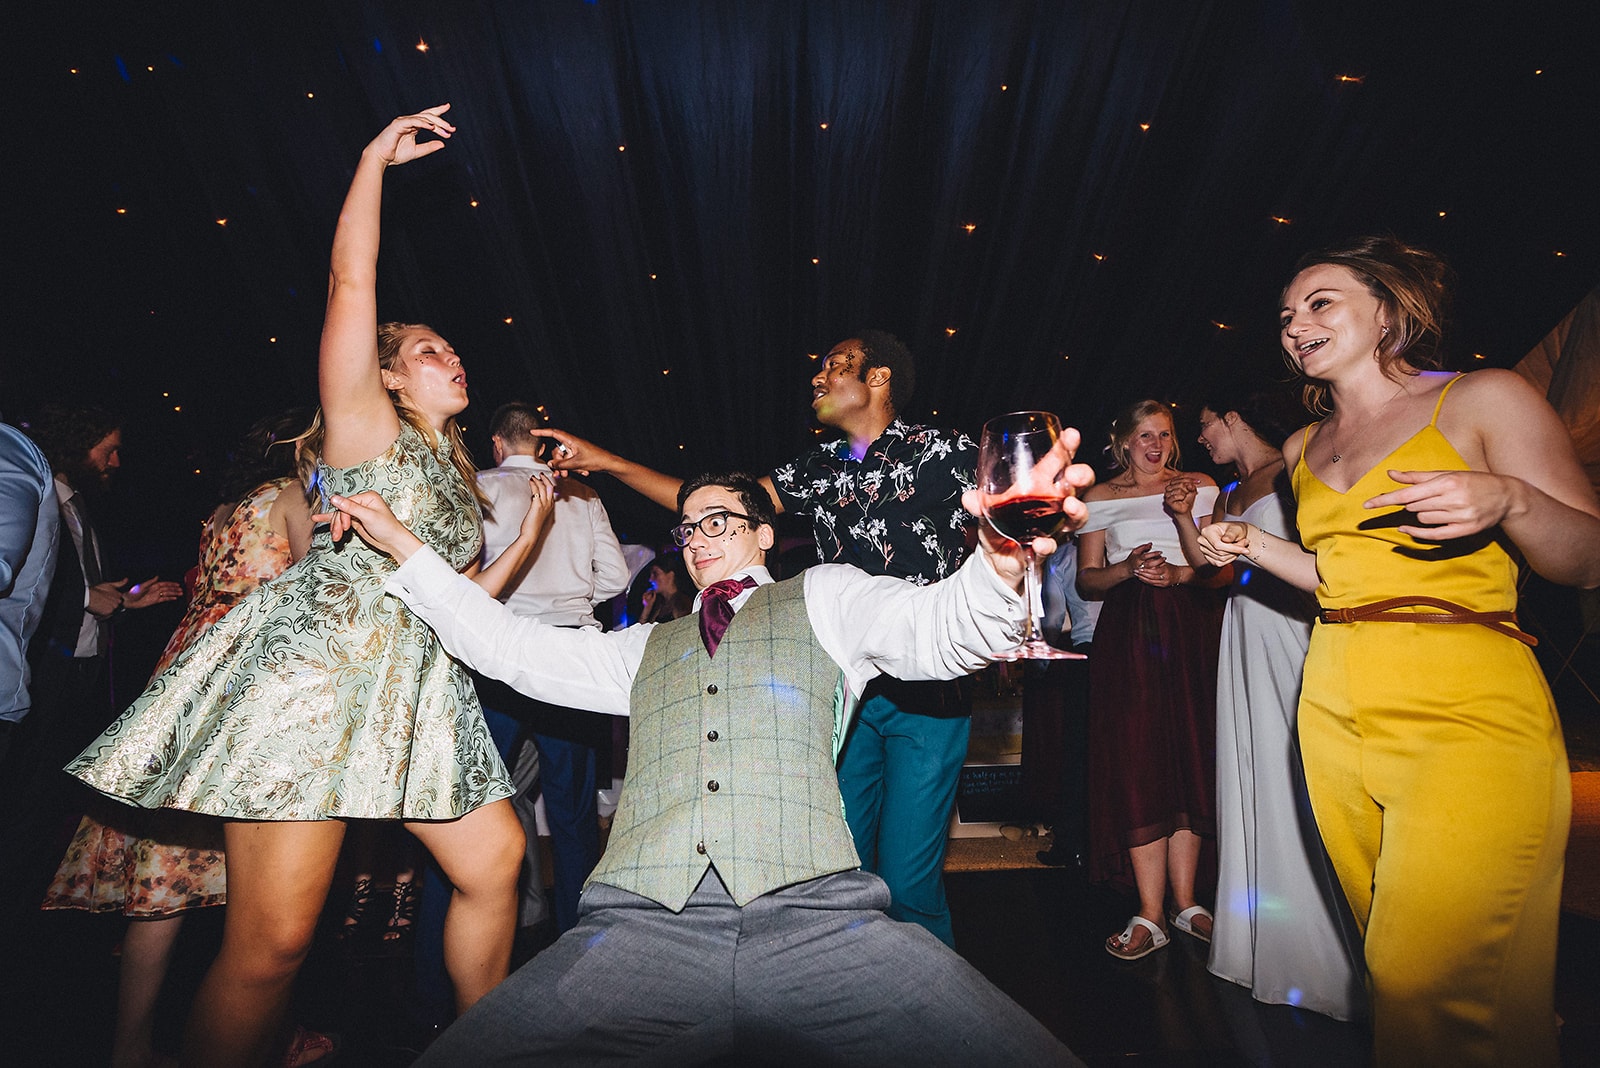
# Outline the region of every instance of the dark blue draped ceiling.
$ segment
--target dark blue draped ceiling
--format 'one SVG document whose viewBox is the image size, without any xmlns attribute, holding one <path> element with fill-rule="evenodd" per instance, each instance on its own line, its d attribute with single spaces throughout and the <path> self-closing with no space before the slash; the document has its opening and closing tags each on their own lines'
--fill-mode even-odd
<svg viewBox="0 0 1600 1068">
<path fill-rule="evenodd" d="M 1216 379 L 1282 379 L 1275 343 L 1275 296 L 1300 251 L 1363 231 L 1386 229 L 1445 251 L 1462 275 L 1452 351 L 1458 366 L 1511 365 L 1600 277 L 1594 170 L 1600 99 L 1594 67 L 1595 24 L 1528 5 L 1269 2 L 690 2 L 276 0 L 270 3 L 47 4 L 11 34 L 5 266 L 13 296 L 0 401 L 9 415 L 67 389 L 111 393 L 154 466 L 156 441 L 200 457 L 256 412 L 312 397 L 328 241 L 359 148 L 393 115 L 449 100 L 459 132 L 444 152 L 389 176 L 380 310 L 436 325 L 462 351 L 472 381 L 474 442 L 494 404 L 518 396 L 545 405 L 557 424 L 679 473 L 730 462 L 765 469 L 814 439 L 805 392 L 814 354 L 860 325 L 882 326 L 906 338 L 920 359 L 915 415 L 974 430 L 989 414 L 1046 406 L 1091 430 L 1117 405 L 1142 394 L 1182 400 Z M 601 485 L 624 516 L 636 505 Z"/>
</svg>

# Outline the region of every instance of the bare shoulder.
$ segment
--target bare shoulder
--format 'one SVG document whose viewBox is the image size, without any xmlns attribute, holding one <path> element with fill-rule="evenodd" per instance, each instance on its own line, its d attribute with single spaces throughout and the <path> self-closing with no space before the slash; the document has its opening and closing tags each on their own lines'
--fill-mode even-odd
<svg viewBox="0 0 1600 1068">
<path fill-rule="evenodd" d="M 1445 406 L 1448 410 L 1452 405 L 1491 406 L 1507 403 L 1548 405 L 1544 397 L 1525 379 L 1514 371 L 1496 368 L 1487 368 L 1460 375 L 1460 380 L 1452 389 Z"/>
<path fill-rule="evenodd" d="M 1109 499 L 1115 494 L 1115 490 L 1111 488 L 1109 481 L 1098 481 L 1078 495 L 1086 503 Z"/>
</svg>

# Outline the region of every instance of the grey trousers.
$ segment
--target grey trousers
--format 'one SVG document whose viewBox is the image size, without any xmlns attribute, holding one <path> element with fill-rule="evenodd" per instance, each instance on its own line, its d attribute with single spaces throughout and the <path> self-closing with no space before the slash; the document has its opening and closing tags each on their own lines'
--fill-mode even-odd
<svg viewBox="0 0 1600 1068">
<path fill-rule="evenodd" d="M 735 905 L 712 868 L 679 914 L 632 893 L 598 883 L 584 891 L 579 924 L 480 1001 L 437 1039 L 416 1064 L 421 1068 L 476 1065 L 848 1065 L 985 1066 L 1081 1065 L 1080 1061 L 1029 1014 L 923 928 L 887 918 L 888 890 L 877 876 L 857 871 L 826 876 L 768 894 L 742 908 Z"/>
</svg>

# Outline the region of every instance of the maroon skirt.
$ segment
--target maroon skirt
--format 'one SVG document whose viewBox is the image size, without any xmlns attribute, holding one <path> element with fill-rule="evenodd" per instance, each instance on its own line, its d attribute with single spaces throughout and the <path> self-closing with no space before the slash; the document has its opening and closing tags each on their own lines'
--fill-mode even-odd
<svg viewBox="0 0 1600 1068">
<path fill-rule="evenodd" d="M 1097 626 L 1090 664 L 1088 771 L 1090 806 L 1090 878 L 1132 882 L 1127 849 L 1160 840 L 1183 828 L 1208 837 L 1215 836 L 1215 704 L 1219 637 L 1224 600 L 1220 591 L 1188 586 L 1157 588 L 1129 579 L 1108 592 Z"/>
</svg>

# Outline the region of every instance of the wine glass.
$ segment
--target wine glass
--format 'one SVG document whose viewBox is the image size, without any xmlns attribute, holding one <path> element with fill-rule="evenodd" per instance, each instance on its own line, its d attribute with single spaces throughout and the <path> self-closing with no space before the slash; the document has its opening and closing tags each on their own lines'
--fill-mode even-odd
<svg viewBox="0 0 1600 1068">
<path fill-rule="evenodd" d="M 1066 524 L 1063 506 L 1069 490 L 1064 480 L 1065 466 L 1036 474 L 1034 469 L 1051 451 L 1061 433 L 1059 421 L 1051 412 L 1022 411 L 990 419 L 983 428 L 978 459 L 978 488 L 985 520 L 998 534 L 1025 547 L 1025 601 L 1028 611 L 1024 639 L 1019 647 L 1001 655 L 998 659 L 1083 659 L 1083 655 L 1059 649 L 1046 642 L 1042 634 L 1042 601 L 1038 592 L 1037 558 L 1032 548 L 1033 538 L 1053 535 Z"/>
</svg>

